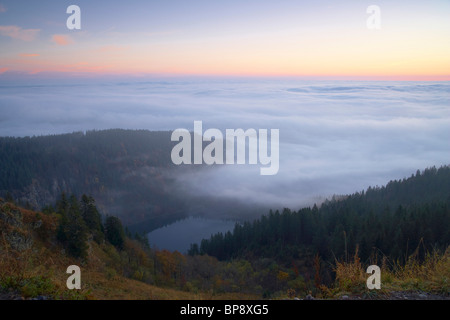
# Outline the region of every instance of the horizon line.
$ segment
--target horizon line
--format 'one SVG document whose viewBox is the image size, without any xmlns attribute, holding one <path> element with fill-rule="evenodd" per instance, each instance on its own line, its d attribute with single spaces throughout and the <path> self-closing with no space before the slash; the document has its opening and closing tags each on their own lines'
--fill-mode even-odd
<svg viewBox="0 0 450 320">
<path fill-rule="evenodd" d="M 237 73 L 178 73 L 164 72 L 158 73 L 144 72 L 140 73 L 114 72 L 83 72 L 55 71 L 25 72 L 8 70 L 0 74 L 0 80 L 4 80 L 13 79 L 17 80 L 22 79 L 31 79 L 44 78 L 51 79 L 64 78 L 68 79 L 72 78 L 76 79 L 89 78 L 93 79 L 98 78 L 116 77 L 139 78 L 181 78 L 185 77 L 204 78 L 279 78 L 289 79 L 287 78 L 310 80 L 343 80 L 366 81 L 409 81 L 413 82 L 422 81 L 428 82 L 441 81 L 450 81 L 450 75 L 434 75 L 430 74 L 420 75 L 404 75 L 400 74 L 388 75 L 367 75 L 345 74 L 347 75 L 325 74 L 318 75 L 308 74 L 291 74 Z"/>
</svg>

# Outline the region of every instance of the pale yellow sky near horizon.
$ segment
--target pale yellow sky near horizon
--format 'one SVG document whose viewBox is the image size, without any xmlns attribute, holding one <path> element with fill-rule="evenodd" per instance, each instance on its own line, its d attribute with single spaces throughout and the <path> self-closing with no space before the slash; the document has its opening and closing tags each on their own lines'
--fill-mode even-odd
<svg viewBox="0 0 450 320">
<path fill-rule="evenodd" d="M 0 67 L 0 74 L 7 75 L 13 73 L 31 74 L 48 73 L 103 75 L 115 74 L 134 75 L 157 74 L 191 75 L 274 76 L 300 76 L 400 80 L 450 80 L 450 4 L 442 1 L 431 1 L 427 4 L 414 1 L 402 6 L 398 1 L 390 2 L 380 1 L 380 30 L 370 30 L 365 23 L 372 15 L 366 12 L 367 5 L 358 4 L 354 1 L 343 1 L 340 6 L 328 1 L 300 6 L 298 2 L 285 0 L 278 6 L 269 1 L 259 2 L 262 8 L 246 7 L 235 1 L 225 8 L 217 4 L 207 6 L 201 1 L 193 1 L 191 7 L 177 10 L 168 6 L 147 8 L 155 15 L 147 20 L 139 14 L 146 6 L 146 2 L 136 2 L 143 7 L 126 8 L 112 7 L 109 15 L 99 16 L 100 9 L 107 8 L 87 2 L 80 1 L 82 28 L 78 30 L 68 30 L 65 23 L 69 15 L 64 12 L 65 7 L 56 8 L 46 1 L 38 9 L 18 7 L 12 2 L 0 1 Z M 38 19 L 32 13 L 42 9 L 43 15 Z"/>
</svg>

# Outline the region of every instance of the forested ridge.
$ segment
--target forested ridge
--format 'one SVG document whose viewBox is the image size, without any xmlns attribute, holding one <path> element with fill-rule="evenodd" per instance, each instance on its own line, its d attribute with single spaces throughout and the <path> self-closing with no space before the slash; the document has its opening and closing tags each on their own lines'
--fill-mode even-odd
<svg viewBox="0 0 450 320">
<path fill-rule="evenodd" d="M 185 208 L 181 200 L 166 192 L 172 182 L 164 173 L 173 166 L 170 157 L 172 145 L 169 131 L 153 132 L 145 130 L 132 130 L 113 129 L 109 130 L 80 132 L 68 134 L 19 138 L 15 137 L 0 137 L 0 196 L 13 200 L 31 209 L 38 209 L 57 200 L 61 193 L 80 195 L 84 193 L 91 194 L 96 200 L 99 207 L 102 211 L 112 215 L 119 215 L 127 225 L 136 225 L 139 231 L 150 230 L 183 217 Z"/>
<path fill-rule="evenodd" d="M 219 197 L 206 197 L 187 192 L 185 186 L 180 186 L 176 180 L 179 174 L 196 172 L 200 170 L 214 170 L 208 165 L 195 165 L 177 166 L 172 163 L 171 156 L 172 149 L 178 142 L 171 141 L 171 131 L 159 131 L 112 129 L 97 131 L 77 132 L 69 134 L 27 137 L 0 137 L 0 197 L 12 200 L 28 209 L 39 210 L 44 206 L 56 202 L 61 193 L 80 195 L 85 193 L 93 196 L 102 213 L 118 216 L 134 232 L 148 232 L 192 215 L 226 215 L 230 212 L 235 212 L 237 216 L 244 214 L 258 216 L 260 207 L 243 201 L 230 202 Z"/>
<path fill-rule="evenodd" d="M 316 206 L 301 209 L 297 211 L 286 209 L 269 213 L 254 221 L 236 225 L 232 232 L 214 234 L 210 239 L 204 239 L 200 245 L 191 244 L 190 255 L 205 254 L 217 257 L 219 260 L 271 258 L 287 266 L 297 259 L 303 259 L 318 254 L 322 260 L 331 262 L 335 259 L 346 259 L 354 253 L 357 247 L 362 261 L 379 261 L 386 256 L 392 261 L 404 262 L 418 247 L 423 259 L 425 252 L 434 249 L 444 251 L 450 243 L 450 166 L 444 166 L 439 168 L 432 167 L 402 180 L 391 181 L 384 187 L 370 187 L 365 191 L 326 201 L 320 207 Z"/>
<path fill-rule="evenodd" d="M 111 129 L 113 130 L 78 132 L 68 134 L 26 137 L 21 138 L 15 137 L 0 137 L 0 151 L 2 149 L 0 179 L 0 190 L 11 190 L 24 188 L 30 184 L 37 173 L 45 177 L 48 173 L 56 171 L 62 177 L 70 176 L 71 168 L 75 167 L 77 171 L 90 170 L 94 175 L 93 180 L 97 174 L 102 178 L 113 179 L 114 172 L 109 172 L 109 177 L 104 162 L 121 157 L 124 165 L 133 165 L 134 159 L 126 156 L 147 154 L 151 155 L 141 160 L 150 166 L 163 167 L 170 165 L 170 132 L 152 132 L 144 130 L 133 130 Z"/>
</svg>

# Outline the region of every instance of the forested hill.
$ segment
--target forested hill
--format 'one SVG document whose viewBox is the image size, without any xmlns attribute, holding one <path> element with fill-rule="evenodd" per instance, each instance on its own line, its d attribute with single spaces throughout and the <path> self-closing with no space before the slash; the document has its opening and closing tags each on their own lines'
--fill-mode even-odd
<svg viewBox="0 0 450 320">
<path fill-rule="evenodd" d="M 183 205 L 166 191 L 171 182 L 164 174 L 172 164 L 170 157 L 172 143 L 170 138 L 171 132 L 152 132 L 145 130 L 115 130 L 81 132 L 69 134 L 20 138 L 6 137 L 0 138 L 0 197 L 8 198 L 33 209 L 40 209 L 45 205 L 55 203 L 62 192 L 79 195 L 86 192 L 96 198 L 99 207 L 103 213 L 120 216 L 126 224 L 144 224 L 148 230 L 183 217 Z"/>
<path fill-rule="evenodd" d="M 202 240 L 200 247 L 192 244 L 190 254 L 209 254 L 223 260 L 234 258 L 258 258 L 269 257 L 289 265 L 293 260 L 305 258 L 305 254 L 319 254 L 322 259 L 332 261 L 336 258 L 345 259 L 349 254 L 353 254 L 358 246 L 360 257 L 365 261 L 385 256 L 394 261 L 403 261 L 419 247 L 418 254 L 435 249 L 445 250 L 450 243 L 450 166 L 445 166 L 438 169 L 434 167 L 418 172 L 407 179 L 392 181 L 383 187 L 370 188 L 366 191 L 327 201 L 319 207 L 305 208 L 295 212 L 285 208 L 282 212 L 272 212 L 251 223 L 237 224 L 232 232 L 215 234 L 208 240 Z"/>
</svg>

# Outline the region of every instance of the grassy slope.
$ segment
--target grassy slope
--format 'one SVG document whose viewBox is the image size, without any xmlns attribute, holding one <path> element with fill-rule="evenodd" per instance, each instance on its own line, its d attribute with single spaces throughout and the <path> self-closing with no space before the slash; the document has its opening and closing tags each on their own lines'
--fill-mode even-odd
<svg viewBox="0 0 450 320">
<path fill-rule="evenodd" d="M 433 299 L 450 299 L 450 247 L 443 253 L 433 252 L 429 252 L 424 260 L 419 260 L 417 257 L 418 248 L 409 258 L 405 264 L 393 263 L 384 258 L 380 265 L 381 273 L 381 289 L 377 290 L 371 290 L 367 289 L 366 282 L 370 275 L 366 273 L 366 266 L 361 265 L 357 251 L 353 257 L 349 262 L 336 261 L 336 281 L 334 287 L 330 288 L 321 285 L 319 295 L 324 298 L 338 298 L 344 295 L 354 298 L 379 299 L 397 299 L 400 297 L 409 297 L 409 299 L 423 299 L 419 295 Z"/>
<path fill-rule="evenodd" d="M 229 294 L 213 295 L 207 292 L 194 293 L 159 287 L 124 277 L 114 270 L 111 265 L 112 260 L 108 255 L 115 248 L 105 244 L 99 245 L 93 241 L 89 242 L 89 255 L 87 261 L 80 261 L 66 255 L 63 249 L 55 240 L 55 232 L 57 224 L 57 217 L 22 209 L 10 203 L 3 202 L 0 198 L 0 290 L 3 298 L 11 297 L 16 296 L 31 298 L 41 295 L 56 299 L 114 299 L 127 300 L 154 299 L 161 300 L 168 299 L 172 300 L 185 299 L 197 300 L 212 299 L 254 299 L 255 297 L 242 294 Z M 69 290 L 66 286 L 66 282 L 69 276 L 66 272 L 69 265 L 78 265 L 81 270 L 82 290 Z"/>
</svg>

